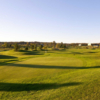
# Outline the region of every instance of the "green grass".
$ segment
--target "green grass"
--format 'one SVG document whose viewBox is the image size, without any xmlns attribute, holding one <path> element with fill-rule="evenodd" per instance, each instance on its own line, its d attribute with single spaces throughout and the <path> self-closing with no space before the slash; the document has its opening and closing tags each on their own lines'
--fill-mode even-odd
<svg viewBox="0 0 100 100">
<path fill-rule="evenodd" d="M 98 49 L 93 50 L 91 49 L 68 49 L 64 50 L 50 50 L 45 53 L 45 51 L 24 51 L 22 50 L 18 52 L 12 51 L 14 50 L 2 51 L 0 53 L 0 99 L 3 100 L 100 100 L 100 50 Z"/>
</svg>

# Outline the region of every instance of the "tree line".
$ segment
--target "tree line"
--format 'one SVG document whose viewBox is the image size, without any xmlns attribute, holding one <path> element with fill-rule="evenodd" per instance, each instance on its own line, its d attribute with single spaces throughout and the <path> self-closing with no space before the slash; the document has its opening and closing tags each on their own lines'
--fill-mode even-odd
<svg viewBox="0 0 100 100">
<path fill-rule="evenodd" d="M 78 47 L 79 47 L 79 45 L 80 43 L 69 43 L 71 44 L 60 42 L 62 43 L 57 43 L 54 41 L 52 42 L 0 42 L 0 48 L 14 48 L 15 51 L 17 51 L 21 48 L 22 48 L 23 46 L 24 50 L 29 50 L 29 49 L 33 50 L 37 50 L 37 48 L 40 50 L 47 50 L 47 48 L 57 49 L 62 48 Z M 81 43 L 81 47 L 82 46 L 88 46 L 88 43 Z M 98 44 L 100 47 L 100 43 L 95 43 L 97 44 L 92 44 L 92 46 Z"/>
<path fill-rule="evenodd" d="M 22 43 L 18 42 L 13 43 L 15 42 L 9 43 L 10 42 L 5 42 L 0 45 L 1 48 L 14 48 L 15 51 L 17 51 L 21 49 L 22 48 L 24 48 L 24 50 L 30 50 L 28 49 L 35 50 L 36 52 L 37 48 L 40 50 L 47 50 L 47 48 L 57 49 L 60 48 L 66 48 L 66 44 L 62 43 L 64 42 L 58 43 L 57 44 L 54 40 L 53 42 L 47 43 L 37 43 L 39 42 L 31 43 L 30 42 L 24 43 L 20 42 Z"/>
</svg>

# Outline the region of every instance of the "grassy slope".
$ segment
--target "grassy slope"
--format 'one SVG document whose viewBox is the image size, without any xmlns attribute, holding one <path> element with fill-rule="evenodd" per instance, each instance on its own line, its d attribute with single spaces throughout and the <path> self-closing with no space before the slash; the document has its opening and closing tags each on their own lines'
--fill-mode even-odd
<svg viewBox="0 0 100 100">
<path fill-rule="evenodd" d="M 31 51 L 26 52 L 20 51 L 21 52 L 7 51 L 1 52 L 2 56 L 0 54 L 0 99 L 11 100 L 11 99 L 16 100 L 54 100 L 82 100 L 100 100 L 100 78 L 99 80 L 100 74 L 100 50 L 79 49 L 71 49 L 64 51 L 48 51 L 47 53 L 34 51 L 35 52 L 29 52 Z"/>
</svg>

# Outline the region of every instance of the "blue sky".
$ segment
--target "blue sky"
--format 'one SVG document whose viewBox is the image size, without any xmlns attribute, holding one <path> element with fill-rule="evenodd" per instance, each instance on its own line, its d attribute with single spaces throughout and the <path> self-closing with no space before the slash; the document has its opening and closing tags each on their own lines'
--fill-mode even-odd
<svg viewBox="0 0 100 100">
<path fill-rule="evenodd" d="M 100 42 L 100 0 L 0 0 L 0 41 L 37 41 L 52 42 L 52 41 L 68 43 L 86 42 L 90 43 L 95 42 Z"/>
</svg>

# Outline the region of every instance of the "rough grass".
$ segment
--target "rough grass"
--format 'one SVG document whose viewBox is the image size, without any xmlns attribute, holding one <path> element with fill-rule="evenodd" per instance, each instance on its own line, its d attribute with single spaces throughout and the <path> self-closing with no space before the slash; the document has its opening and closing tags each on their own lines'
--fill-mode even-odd
<svg viewBox="0 0 100 100">
<path fill-rule="evenodd" d="M 100 100 L 100 50 L 98 49 L 93 50 L 89 49 L 67 49 L 65 50 L 61 50 L 47 51 L 47 53 L 44 52 L 46 51 L 24 51 L 14 52 L 13 50 L 7 51 L 1 51 L 0 54 L 0 99 L 5 100 Z"/>
</svg>

